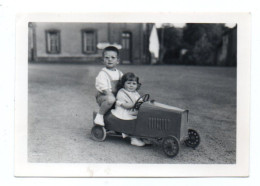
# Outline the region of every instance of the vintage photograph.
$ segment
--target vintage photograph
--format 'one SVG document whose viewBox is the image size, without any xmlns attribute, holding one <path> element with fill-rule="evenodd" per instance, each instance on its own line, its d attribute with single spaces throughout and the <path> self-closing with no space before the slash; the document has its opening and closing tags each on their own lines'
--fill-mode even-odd
<svg viewBox="0 0 260 186">
<path fill-rule="evenodd" d="M 28 162 L 55 163 L 118 163 L 216 164 L 236 164 L 236 82 L 237 24 L 216 24 L 182 23 L 184 24 L 164 23 L 158 24 L 152 23 L 51 23 L 29 22 L 28 27 L 28 155 Z"/>
<path fill-rule="evenodd" d="M 25 157 L 28 165 L 77 164 L 92 165 L 143 166 L 150 165 L 161 166 L 188 165 L 192 167 L 221 165 L 233 167 L 241 163 L 241 155 L 238 160 L 238 106 L 239 85 L 238 66 L 239 62 L 238 51 L 238 33 L 239 23 L 235 21 L 209 22 L 189 22 L 185 20 L 181 22 L 167 21 L 126 22 L 51 21 L 39 21 L 31 20 L 26 22 L 27 36 L 25 40 L 27 44 L 26 61 L 27 86 L 27 99 L 23 102 L 27 103 L 26 138 Z M 88 170 L 86 176 L 96 174 Z"/>
</svg>

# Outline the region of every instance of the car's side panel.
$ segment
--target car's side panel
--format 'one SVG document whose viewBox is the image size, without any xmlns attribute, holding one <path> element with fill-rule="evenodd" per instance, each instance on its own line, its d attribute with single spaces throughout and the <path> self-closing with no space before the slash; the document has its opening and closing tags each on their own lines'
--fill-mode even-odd
<svg viewBox="0 0 260 186">
<path fill-rule="evenodd" d="M 142 104 L 138 114 L 135 133 L 137 136 L 158 137 L 158 138 L 165 137 L 171 135 L 175 136 L 178 139 L 180 139 L 181 129 L 181 124 L 182 116 L 183 112 L 179 110 L 176 111 L 172 109 L 170 109 L 159 107 L 154 104 L 150 102 L 145 102 L 147 103 Z"/>
<path fill-rule="evenodd" d="M 105 116 L 104 118 L 105 124 L 106 129 L 118 132 L 120 132 L 128 134 L 133 134 L 135 130 L 135 128 L 136 120 L 122 120 L 116 117 L 110 112 L 108 112 Z"/>
</svg>

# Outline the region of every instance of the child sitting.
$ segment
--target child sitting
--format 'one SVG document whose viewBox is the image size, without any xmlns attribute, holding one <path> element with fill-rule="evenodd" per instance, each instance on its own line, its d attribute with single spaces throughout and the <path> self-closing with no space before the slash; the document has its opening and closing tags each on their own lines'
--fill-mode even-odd
<svg viewBox="0 0 260 186">
<path fill-rule="evenodd" d="M 96 82 L 95 84 L 97 91 L 96 100 L 99 106 L 100 106 L 99 111 L 96 116 L 94 120 L 94 123 L 98 125 L 104 126 L 104 119 L 103 117 L 106 112 L 114 105 L 116 99 L 115 98 L 116 92 L 117 94 L 117 89 L 118 83 L 121 78 L 123 74 L 123 73 L 116 68 L 116 67 L 119 63 L 119 51 L 116 47 L 112 46 L 108 46 L 110 47 L 106 47 L 103 51 L 103 61 L 105 65 L 105 67 L 101 70 L 96 78 Z"/>
<path fill-rule="evenodd" d="M 116 117 L 123 120 L 132 120 L 137 118 L 137 110 L 132 109 L 135 103 L 140 96 L 138 92 L 136 91 L 140 88 L 141 84 L 140 82 L 139 84 L 139 78 L 133 73 L 129 72 L 125 74 L 124 74 L 118 86 L 122 88 L 118 91 L 116 98 L 116 102 L 115 109 L 111 110 L 111 113 Z M 131 144 L 137 146 L 144 146 L 145 144 L 143 141 L 137 138 L 132 137 L 131 140 Z M 124 138 L 127 135 L 123 134 L 122 134 Z"/>
</svg>

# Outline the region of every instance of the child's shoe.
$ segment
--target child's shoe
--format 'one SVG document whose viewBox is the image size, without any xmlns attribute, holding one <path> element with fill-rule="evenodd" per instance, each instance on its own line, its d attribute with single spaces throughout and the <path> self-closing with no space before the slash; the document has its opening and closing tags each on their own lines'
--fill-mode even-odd
<svg viewBox="0 0 260 186">
<path fill-rule="evenodd" d="M 102 115 L 98 113 L 97 114 L 94 120 L 94 123 L 101 126 L 105 126 L 104 121 L 103 115 Z"/>
<path fill-rule="evenodd" d="M 124 133 L 122 133 L 122 137 L 124 138 L 128 137 L 128 135 Z"/>
<path fill-rule="evenodd" d="M 135 138 L 131 138 L 131 145 L 140 146 L 144 146 L 145 144 L 142 140 Z"/>
</svg>

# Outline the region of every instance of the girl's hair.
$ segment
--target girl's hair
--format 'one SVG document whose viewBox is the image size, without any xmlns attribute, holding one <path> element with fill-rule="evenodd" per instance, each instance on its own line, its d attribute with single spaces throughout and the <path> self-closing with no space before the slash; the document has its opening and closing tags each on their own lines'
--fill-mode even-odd
<svg viewBox="0 0 260 186">
<path fill-rule="evenodd" d="M 127 73 L 125 73 L 122 77 L 118 84 L 118 90 L 125 87 L 124 86 L 124 85 L 126 81 L 136 81 L 137 83 L 137 89 L 135 90 L 139 90 L 141 86 L 141 83 L 139 81 L 139 77 L 134 74 L 135 73 L 129 72 Z"/>
</svg>

